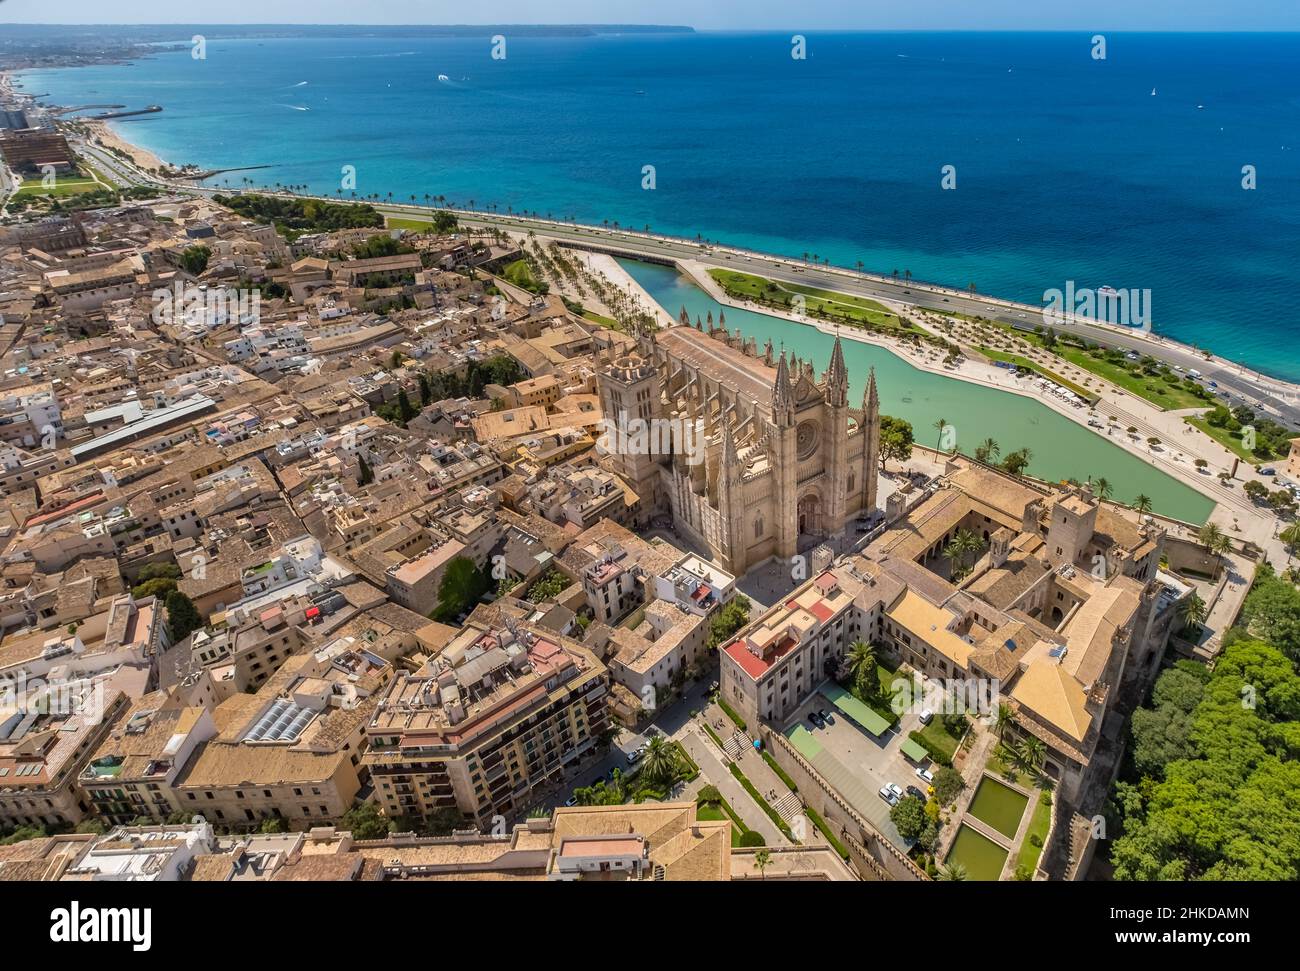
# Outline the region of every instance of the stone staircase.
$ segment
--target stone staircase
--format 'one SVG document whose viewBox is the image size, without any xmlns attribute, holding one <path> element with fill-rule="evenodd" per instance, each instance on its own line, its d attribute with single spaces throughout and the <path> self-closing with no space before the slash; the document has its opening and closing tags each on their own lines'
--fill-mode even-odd
<svg viewBox="0 0 1300 971">
<path fill-rule="evenodd" d="M 724 751 L 732 760 L 738 760 L 745 751 L 752 750 L 753 740 L 745 732 L 736 730 L 728 739 L 724 740 Z"/>
<path fill-rule="evenodd" d="M 797 816 L 801 815 L 803 811 L 803 804 L 798 795 L 792 791 L 787 791 L 785 795 L 773 803 L 773 807 L 784 822 L 789 823 Z"/>
</svg>

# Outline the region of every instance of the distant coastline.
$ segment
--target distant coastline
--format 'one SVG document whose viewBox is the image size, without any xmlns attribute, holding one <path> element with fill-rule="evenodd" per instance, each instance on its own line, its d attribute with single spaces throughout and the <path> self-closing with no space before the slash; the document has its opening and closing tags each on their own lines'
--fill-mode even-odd
<svg viewBox="0 0 1300 971">
<path fill-rule="evenodd" d="M 488 167 L 481 172 L 477 165 L 473 166 L 474 178 L 462 178 L 460 186 L 454 186 L 455 178 L 447 178 L 446 168 L 439 169 L 438 174 L 427 180 L 401 172 L 372 168 L 365 170 L 368 196 L 357 192 L 356 199 L 375 198 L 372 190 L 380 190 L 377 199 L 386 196 L 391 201 L 406 201 L 409 189 L 421 190 L 420 182 L 425 182 L 424 189 L 447 186 L 445 199 L 471 203 L 467 208 L 495 208 L 495 203 L 499 203 L 499 212 L 507 212 L 507 203 L 513 203 L 513 209 L 516 213 L 529 211 L 525 207 L 536 205 L 537 211 L 544 213 L 551 211 L 564 221 L 574 218 L 560 213 L 569 213 L 567 198 L 581 199 L 587 205 L 577 204 L 578 221 L 591 225 L 601 224 L 602 216 L 606 216 L 607 226 L 615 215 L 630 228 L 642 226 L 642 222 L 629 215 L 628 211 L 636 212 L 637 201 L 629 198 L 627 207 L 618 199 L 610 199 L 610 192 L 602 191 L 603 186 L 593 185 L 593 191 L 585 191 L 591 183 L 571 178 L 563 182 L 553 178 L 507 178 L 512 173 L 494 172 L 490 155 L 484 160 Z M 321 185 L 316 169 L 321 169 L 320 161 L 313 161 L 306 144 L 290 146 L 282 146 L 272 132 L 272 137 L 250 135 L 239 151 L 230 151 L 229 147 L 213 152 L 213 144 L 204 143 L 201 139 L 194 143 L 194 156 L 190 156 L 186 147 L 192 140 L 184 137 L 189 133 L 185 126 L 169 122 L 164 129 L 156 129 L 163 138 L 156 138 L 138 126 L 131 130 L 111 122 L 105 129 L 117 141 L 116 147 L 130 153 L 143 169 L 157 169 L 163 160 L 178 160 L 179 164 L 193 164 L 202 168 L 237 168 L 274 161 L 278 169 L 265 184 L 264 191 L 274 191 L 271 185 L 295 185 L 299 193 L 329 198 L 331 189 Z M 792 247 L 821 243 L 827 249 L 822 251 L 832 259 L 819 261 L 828 265 L 838 264 L 842 268 L 853 268 L 853 256 L 845 255 L 843 246 L 831 246 L 845 237 L 836 238 L 836 228 L 831 213 L 823 225 L 812 227 L 781 218 L 781 210 L 772 208 L 766 221 L 772 228 L 767 234 L 751 220 L 736 220 L 734 225 L 717 221 L 710 208 L 693 205 L 693 200 L 674 194 L 673 199 L 680 215 L 672 218 L 654 218 L 654 213 L 649 213 L 657 230 L 670 234 L 683 235 L 694 233 L 696 226 L 707 230 L 708 235 L 725 240 L 725 246 L 765 253 L 782 253 L 791 259 L 797 259 L 798 253 Z M 1237 343 L 1230 317 L 1212 331 L 1205 325 L 1187 325 L 1198 320 L 1214 320 L 1197 308 L 1197 312 L 1188 313 L 1186 308 L 1176 306 L 1164 297 L 1181 274 L 1166 273 L 1167 278 L 1155 279 L 1158 284 L 1156 330 L 1167 341 L 1181 344 L 1185 347 L 1198 348 L 1223 346 L 1230 341 L 1243 360 L 1243 364 L 1234 364 L 1234 368 L 1249 368 L 1265 385 L 1286 386 L 1288 395 L 1294 395 L 1296 388 L 1290 352 L 1273 349 L 1287 347 L 1286 343 L 1270 342 L 1268 352 L 1261 351 L 1257 339 L 1261 332 L 1254 326 L 1239 337 L 1248 338 L 1244 343 Z M 953 259 L 947 260 L 940 259 L 920 272 L 908 275 L 919 287 L 923 281 L 944 281 L 934 286 L 959 291 L 967 279 L 978 279 L 982 295 L 999 294 L 1012 303 L 1032 305 L 1039 289 L 1027 295 L 1023 287 L 1008 286 L 1005 279 L 999 279 L 984 266 L 983 253 L 970 253 L 958 247 L 942 247 L 936 239 L 934 244 L 926 249 L 940 254 L 947 250 L 953 255 Z M 874 273 L 888 274 L 891 264 L 884 260 L 900 259 L 895 265 L 905 269 L 907 256 L 891 255 L 888 251 L 894 242 L 891 232 L 892 216 L 881 222 L 880 228 L 884 232 L 877 235 L 854 233 L 854 249 L 861 245 L 864 255 L 871 255 L 870 251 L 875 250 L 874 259 L 868 259 L 867 264 Z M 311 120 L 321 108 L 331 109 L 339 100 L 337 88 L 319 87 L 321 75 L 304 72 L 292 75 L 292 79 L 312 77 L 311 87 L 303 87 L 306 92 L 320 92 L 313 101 L 302 100 L 302 104 L 312 104 L 312 114 L 304 114 L 305 124 L 296 120 L 286 123 L 295 130 L 303 130 L 311 134 L 312 125 Z M 1110 273 L 1114 268 L 1090 269 L 1087 258 L 1089 253 L 1080 252 L 1077 260 L 1071 252 L 1071 264 L 1062 267 L 1093 287 L 1112 282 L 1122 287 L 1127 281 L 1118 273 Z M 1055 253 L 1035 247 L 1029 252 L 1035 264 L 1025 263 L 1024 272 L 1015 274 L 1023 282 L 1044 278 L 1044 273 L 1057 273 L 1062 271 L 1049 269 Z M 1205 292 L 1216 294 L 1219 303 L 1245 305 L 1256 309 L 1253 317 L 1280 318 L 1272 314 L 1269 302 L 1255 302 L 1262 297 L 1251 291 L 1251 302 L 1246 303 L 1241 299 L 1244 293 L 1229 289 L 1214 291 L 1209 289 Z M 458 90 L 458 86 L 442 88 L 447 94 L 438 94 L 439 99 L 446 99 L 447 105 L 468 104 L 468 96 L 481 97 L 478 91 Z M 297 26 L 286 27 L 276 26 L 273 30 L 298 36 L 305 31 L 319 30 L 331 34 L 355 36 L 355 31 L 341 27 L 326 27 L 303 29 Z M 494 27 L 477 25 L 456 27 L 429 27 L 430 31 L 464 32 L 469 35 L 482 34 Z M 251 57 L 253 62 L 263 61 L 270 57 L 270 51 L 284 51 L 292 48 L 282 45 L 278 48 L 268 44 L 268 52 L 252 55 L 253 48 L 238 45 L 243 57 Z M 688 27 L 650 27 L 633 25 L 638 30 L 650 32 L 695 32 Z M 318 143 L 315 147 L 317 156 L 326 153 L 347 151 L 333 143 Z M 500 91 L 493 89 L 490 95 L 494 99 L 520 100 L 510 87 Z M 588 44 L 594 56 L 597 51 L 621 51 L 625 45 L 602 44 Z M 143 76 L 153 79 L 161 74 L 157 66 L 147 65 L 139 69 L 148 72 Z M 1213 287 L 1220 281 L 1213 276 L 1200 276 L 1200 286 Z M 621 94 L 627 98 L 648 93 L 640 90 L 633 91 L 634 83 L 630 83 Z M 185 29 L 182 24 L 165 27 L 171 41 L 177 39 L 177 31 Z M 252 35 L 264 27 L 254 26 L 238 28 L 239 34 Z M 201 104 L 182 105 L 190 117 L 195 117 L 196 110 L 201 110 Z M 644 112 L 640 105 L 647 101 L 627 103 L 629 113 Z M 65 82 L 62 86 L 61 100 L 68 104 L 68 97 L 75 95 L 68 90 L 69 84 Z M 648 49 L 656 55 L 660 45 L 641 42 L 641 49 Z M 1036 218 L 1032 214 L 1026 217 L 1028 228 L 1038 230 Z M 989 226 L 989 239 L 995 232 L 1007 230 L 1007 226 Z M 230 191 L 240 188 L 256 190 L 252 182 L 230 187 Z M 970 264 L 970 271 L 961 265 L 954 271 L 944 263 Z M 649 95 L 660 96 L 663 92 L 656 83 L 654 90 L 649 91 Z M 921 222 L 931 222 L 919 211 L 914 219 Z M 1178 321 L 1173 333 L 1160 326 L 1173 324 Z M 903 200 L 894 209 L 906 209 L 910 206 Z M 510 101 L 493 100 L 493 105 L 509 105 Z M 692 42 L 686 50 L 693 58 L 695 46 Z M 1061 281 L 1053 276 L 1046 280 L 1060 286 Z M 1014 266 L 1014 260 L 1000 260 L 1003 265 Z M 478 71 L 472 68 L 466 73 L 475 73 L 474 81 L 478 81 Z M 324 99 L 329 105 L 322 105 L 320 98 L 326 94 L 333 95 Z M 393 89 L 395 93 L 399 86 L 398 79 L 394 78 Z M 277 122 L 277 130 L 285 130 L 285 123 Z M 617 27 L 599 27 L 599 30 L 617 30 Z M 398 30 L 386 27 L 379 32 L 392 32 Z M 159 49 L 153 48 L 146 53 L 159 53 Z M 707 170 L 696 179 L 708 177 Z M 454 81 L 461 81 L 460 74 L 455 74 Z M 594 28 L 580 25 L 582 30 L 590 30 Z M 378 85 L 378 90 L 384 90 L 382 80 Z M 1049 244 L 1055 241 L 1049 237 L 1044 240 Z M 646 194 L 641 197 L 648 199 L 655 194 Z M 673 49 L 664 44 L 664 52 Z M 27 88 L 36 91 L 29 81 Z M 221 189 L 210 182 L 208 187 Z M 1149 86 L 1140 93 L 1147 95 Z M 161 77 L 168 75 L 168 71 L 163 70 Z M 576 84 L 581 80 L 575 77 L 572 82 Z M 460 155 L 466 160 L 473 155 Z M 1167 88 L 1161 85 L 1161 95 Z M 1219 355 L 1215 360 L 1226 360 Z M 411 58 L 412 64 L 420 58 Z M 689 161 L 695 164 L 695 155 Z M 477 207 L 472 204 L 477 197 Z M 627 44 L 637 43 L 629 39 Z M 317 63 L 317 72 L 322 67 Z M 291 105 L 280 105 L 285 109 Z M 1144 267 L 1140 272 L 1148 273 Z M 745 190 L 743 185 L 737 191 Z M 564 168 L 557 165 L 551 168 Z"/>
</svg>

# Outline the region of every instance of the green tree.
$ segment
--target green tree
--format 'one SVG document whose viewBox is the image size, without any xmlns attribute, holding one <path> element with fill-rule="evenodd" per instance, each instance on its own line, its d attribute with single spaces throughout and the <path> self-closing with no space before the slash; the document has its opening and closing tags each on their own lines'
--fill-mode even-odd
<svg viewBox="0 0 1300 971">
<path fill-rule="evenodd" d="M 166 595 L 165 603 L 169 633 L 173 643 L 181 641 L 195 630 L 203 627 L 203 619 L 196 607 L 187 595 L 178 590 L 173 590 Z"/>
<path fill-rule="evenodd" d="M 885 471 L 887 461 L 906 462 L 912 457 L 914 444 L 914 436 L 912 424 L 903 419 L 882 414 L 880 421 L 881 429 L 880 434 L 879 457 L 881 470 Z"/>
<path fill-rule="evenodd" d="M 939 868 L 938 880 L 948 882 L 963 882 L 968 880 L 968 875 L 966 867 L 960 863 L 955 862 L 951 863 L 946 863 Z"/>
<path fill-rule="evenodd" d="M 649 781 L 663 785 L 669 785 L 675 782 L 680 770 L 680 765 L 675 746 L 665 742 L 663 737 L 657 734 L 650 739 L 643 757 L 642 773 Z"/>
<path fill-rule="evenodd" d="M 1000 454 L 1000 445 L 996 440 L 990 437 L 985 439 L 975 450 L 975 457 L 978 461 L 986 463 L 991 463 L 996 461 Z"/>
<path fill-rule="evenodd" d="M 1191 631 L 1198 636 L 1202 625 L 1207 617 L 1207 606 L 1197 592 L 1193 591 L 1190 595 L 1179 603 L 1177 612 L 1184 631 Z"/>
<path fill-rule="evenodd" d="M 767 867 L 771 861 L 771 850 L 765 847 L 755 850 L 753 862 L 753 866 L 760 871 L 761 878 L 765 880 L 765 872 Z"/>
<path fill-rule="evenodd" d="M 1140 494 L 1133 499 L 1132 508 L 1140 515 L 1148 515 L 1152 511 L 1153 503 L 1150 497 L 1145 494 Z"/>
<path fill-rule="evenodd" d="M 935 800 L 942 806 L 950 805 L 965 787 L 964 781 L 960 773 L 948 766 L 942 766 L 935 770 L 933 784 Z"/>
<path fill-rule="evenodd" d="M 715 612 L 710 622 L 709 632 L 706 644 L 707 650 L 715 650 L 728 640 L 748 622 L 751 603 L 745 595 L 737 594 L 731 601 Z"/>
<path fill-rule="evenodd" d="M 913 796 L 907 796 L 899 801 L 890 811 L 890 818 L 901 836 L 905 839 L 917 840 L 930 822 L 925 812 L 925 802 Z"/>
<path fill-rule="evenodd" d="M 438 605 L 434 612 L 433 619 L 441 621 L 452 621 L 470 610 L 491 587 L 491 579 L 468 558 L 458 555 L 447 564 L 438 590 Z"/>
<path fill-rule="evenodd" d="M 181 268 L 193 276 L 200 276 L 208 266 L 211 251 L 204 245 L 193 245 L 182 251 L 179 260 Z"/>
<path fill-rule="evenodd" d="M 341 828 L 351 832 L 354 839 L 363 840 L 383 839 L 389 833 L 389 823 L 374 803 L 366 801 L 355 805 L 344 814 L 340 823 Z"/>
<path fill-rule="evenodd" d="M 177 583 L 175 579 L 167 577 L 157 577 L 137 584 L 132 590 L 132 594 L 137 600 L 152 596 L 165 600 L 166 595 L 177 588 Z"/>
</svg>

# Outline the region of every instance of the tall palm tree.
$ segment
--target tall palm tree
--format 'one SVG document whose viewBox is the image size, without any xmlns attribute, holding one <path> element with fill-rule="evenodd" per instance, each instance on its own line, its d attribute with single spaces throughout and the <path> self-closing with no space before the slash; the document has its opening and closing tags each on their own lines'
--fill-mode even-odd
<svg viewBox="0 0 1300 971">
<path fill-rule="evenodd" d="M 1146 515 L 1150 513 L 1153 507 L 1152 499 L 1145 494 L 1140 494 L 1133 500 L 1132 507 L 1139 515 Z"/>
<path fill-rule="evenodd" d="M 954 862 L 955 863 L 946 863 L 939 868 L 938 880 L 949 882 L 965 882 L 968 878 L 968 874 L 966 868 L 963 864 Z"/>
<path fill-rule="evenodd" d="M 845 661 L 849 673 L 856 681 L 875 669 L 877 662 L 876 649 L 874 645 L 864 641 L 857 641 L 850 645 Z"/>
<path fill-rule="evenodd" d="M 1198 593 L 1194 592 L 1178 605 L 1178 615 L 1184 630 L 1194 628 L 1198 634 L 1208 614 L 1207 606 Z"/>
<path fill-rule="evenodd" d="M 643 771 L 647 779 L 657 782 L 666 782 L 674 777 L 678 767 L 677 757 L 673 748 L 665 742 L 661 735 L 655 735 L 648 744 L 643 760 Z"/>
<path fill-rule="evenodd" d="M 1300 524 L 1292 524 L 1281 531 L 1279 537 L 1286 547 L 1288 554 L 1288 562 L 1295 553 L 1297 546 L 1300 546 Z"/>
<path fill-rule="evenodd" d="M 1105 500 L 1113 493 L 1113 487 L 1105 477 L 1100 477 L 1092 482 L 1092 489 L 1095 496 L 1100 500 Z"/>
<path fill-rule="evenodd" d="M 996 440 L 990 437 L 985 439 L 976 449 L 975 455 L 978 460 L 986 462 L 996 461 L 1000 454 L 1000 445 Z"/>
<path fill-rule="evenodd" d="M 1224 555 L 1231 550 L 1231 541 L 1216 523 L 1210 522 L 1203 525 L 1198 533 L 1198 539 L 1211 552 L 1215 554 L 1218 560 L 1216 574 L 1222 568 Z"/>
<path fill-rule="evenodd" d="M 943 437 L 945 430 L 950 426 L 945 418 L 940 417 L 933 426 L 938 432 L 936 444 L 936 451 L 940 451 Z"/>
<path fill-rule="evenodd" d="M 765 879 L 765 872 L 766 866 L 771 862 L 771 849 L 764 847 L 756 850 L 753 861 L 754 868 L 759 869 L 762 879 Z"/>
<path fill-rule="evenodd" d="M 1004 740 L 1009 732 L 1017 723 L 1015 712 L 1010 706 L 1004 703 L 1000 703 L 996 712 L 994 729 L 999 739 Z"/>
</svg>

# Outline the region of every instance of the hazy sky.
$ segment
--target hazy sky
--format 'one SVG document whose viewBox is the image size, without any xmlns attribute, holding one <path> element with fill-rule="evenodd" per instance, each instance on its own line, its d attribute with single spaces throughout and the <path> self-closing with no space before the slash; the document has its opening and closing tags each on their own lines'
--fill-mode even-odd
<svg viewBox="0 0 1300 971">
<path fill-rule="evenodd" d="M 535 0 L 482 0 L 468 5 L 460 0 L 229 0 L 208 4 L 182 4 L 167 0 L 0 0 L 0 22 L 49 23 L 341 23 L 345 24 L 606 23 L 686 24 L 701 29 L 1005 29 L 1300 30 L 1300 0 L 875 0 Z"/>
</svg>

